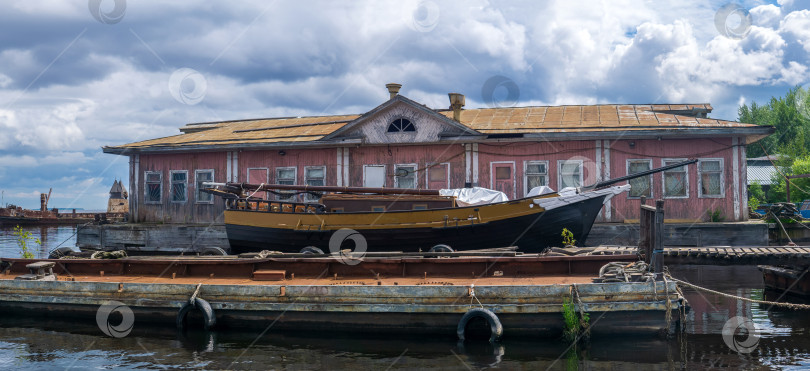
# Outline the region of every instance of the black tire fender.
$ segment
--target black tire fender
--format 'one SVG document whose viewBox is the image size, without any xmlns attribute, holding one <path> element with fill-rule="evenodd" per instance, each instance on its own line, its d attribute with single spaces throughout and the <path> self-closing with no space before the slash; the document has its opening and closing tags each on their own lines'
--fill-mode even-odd
<svg viewBox="0 0 810 371">
<path fill-rule="evenodd" d="M 68 256 L 75 251 L 72 248 L 68 247 L 60 247 L 50 252 L 48 259 L 60 259 L 61 257 Z"/>
<path fill-rule="evenodd" d="M 474 308 L 467 311 L 458 323 L 457 332 L 458 339 L 461 341 L 465 341 L 465 333 L 467 325 L 472 318 L 480 317 L 485 319 L 489 325 L 490 329 L 490 335 L 489 342 L 496 342 L 500 340 L 503 334 L 503 327 L 497 315 L 488 309 L 480 308 Z"/>
<path fill-rule="evenodd" d="M 313 246 L 307 246 L 303 248 L 302 248 L 300 252 L 300 253 L 305 254 L 315 254 L 322 255 L 324 254 L 323 250 L 317 247 Z"/>
<path fill-rule="evenodd" d="M 208 246 L 210 247 L 205 247 L 200 250 L 199 255 L 204 256 L 224 256 L 228 255 L 226 251 L 223 249 L 219 247 L 213 246 Z"/>
<path fill-rule="evenodd" d="M 203 315 L 204 319 L 203 328 L 208 331 L 216 325 L 216 317 L 213 309 L 208 302 L 200 298 L 195 298 L 194 304 L 186 302 L 182 308 L 179 311 L 176 318 L 176 325 L 179 330 L 183 330 L 185 327 L 185 319 L 189 312 L 195 309 L 199 309 Z"/>
<path fill-rule="evenodd" d="M 444 252 L 451 253 L 455 251 L 448 245 L 444 244 L 438 244 L 434 246 L 428 251 L 433 253 L 436 252 Z"/>
</svg>

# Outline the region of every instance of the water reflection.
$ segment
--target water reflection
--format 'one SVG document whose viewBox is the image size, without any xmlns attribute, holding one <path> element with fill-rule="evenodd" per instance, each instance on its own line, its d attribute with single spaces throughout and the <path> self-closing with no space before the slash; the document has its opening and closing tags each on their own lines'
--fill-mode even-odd
<svg viewBox="0 0 810 371">
<path fill-rule="evenodd" d="M 348 335 L 325 332 L 279 332 L 268 330 L 203 332 L 191 330 L 183 333 L 164 327 L 154 328 L 137 323 L 130 335 L 121 339 L 105 337 L 92 321 L 77 322 L 53 318 L 47 321 L 24 318 L 0 317 L 0 368 L 20 367 L 49 368 L 91 367 L 96 368 L 156 368 L 161 367 L 225 369 L 460 369 L 696 369 L 716 368 L 751 369 L 810 366 L 810 339 L 807 335 L 810 319 L 807 312 L 775 309 L 730 298 L 683 290 L 692 307 L 686 333 L 671 339 L 620 337 L 593 338 L 588 345 L 573 347 L 555 340 L 511 339 L 507 337 L 500 344 L 459 343 L 452 337 L 374 337 L 361 334 Z M 757 298 L 771 294 L 762 290 L 761 277 L 755 267 L 670 267 L 676 277 L 734 295 Z M 744 316 L 753 319 L 761 337 L 755 350 L 749 354 L 737 354 L 724 343 L 721 333 L 724 323 L 733 316 Z"/>
<path fill-rule="evenodd" d="M 76 246 L 76 231 L 77 227 L 74 225 L 36 225 L 32 226 L 22 226 L 23 230 L 29 232 L 32 238 L 29 242 L 28 245 L 37 258 L 47 258 L 50 251 L 54 249 L 58 246 L 67 246 L 77 250 Z M 0 228 L 0 257 L 21 257 L 21 252 L 18 243 L 18 238 L 13 235 L 15 225 L 2 225 Z M 33 238 L 38 238 L 41 242 L 40 247 L 34 242 Z"/>
</svg>

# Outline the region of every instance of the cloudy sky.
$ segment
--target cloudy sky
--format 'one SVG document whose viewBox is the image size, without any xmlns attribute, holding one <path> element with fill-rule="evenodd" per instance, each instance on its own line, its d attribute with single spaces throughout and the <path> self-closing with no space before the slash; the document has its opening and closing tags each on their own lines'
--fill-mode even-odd
<svg viewBox="0 0 810 371">
<path fill-rule="evenodd" d="M 613 103 L 713 103 L 715 118 L 736 119 L 739 105 L 783 94 L 790 87 L 810 83 L 810 1 L 746 2 L 730 4 L 724 1 L 478 1 L 215 1 L 4 0 L 0 17 L 0 193 L 4 202 L 36 209 L 40 193 L 54 187 L 51 207 L 104 209 L 107 193 L 115 177 L 127 181 L 127 157 L 103 154 L 100 147 L 177 134 L 180 126 L 190 122 L 282 116 L 363 113 L 388 99 L 384 84 L 395 81 L 404 85 L 401 94 L 436 108 L 448 107 L 447 92 L 465 93 L 468 108 L 498 105 L 543 105 Z"/>
</svg>

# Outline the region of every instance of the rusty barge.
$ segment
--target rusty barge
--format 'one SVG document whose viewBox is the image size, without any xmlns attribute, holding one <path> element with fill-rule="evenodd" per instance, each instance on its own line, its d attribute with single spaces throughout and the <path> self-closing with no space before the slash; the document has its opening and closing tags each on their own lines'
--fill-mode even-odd
<svg viewBox="0 0 810 371">
<path fill-rule="evenodd" d="M 466 338 L 478 325 L 492 341 L 504 336 L 556 337 L 563 331 L 562 308 L 564 299 L 591 315 L 591 334 L 657 334 L 672 332 L 686 303 L 673 282 L 639 282 L 591 283 L 595 273 L 607 262 L 635 261 L 636 255 L 592 256 L 548 256 L 507 252 L 501 256 L 478 256 L 459 253 L 427 253 L 422 256 L 383 257 L 342 255 L 307 257 L 302 254 L 281 254 L 248 258 L 229 257 L 129 258 L 115 260 L 81 259 L 46 260 L 4 259 L 0 267 L 0 314 L 43 315 L 52 318 L 76 317 L 93 320 L 101 307 L 110 303 L 130 309 L 136 326 L 151 324 L 172 324 L 182 329 L 192 325 L 213 328 L 266 327 L 273 330 L 296 330 L 428 333 Z"/>
</svg>

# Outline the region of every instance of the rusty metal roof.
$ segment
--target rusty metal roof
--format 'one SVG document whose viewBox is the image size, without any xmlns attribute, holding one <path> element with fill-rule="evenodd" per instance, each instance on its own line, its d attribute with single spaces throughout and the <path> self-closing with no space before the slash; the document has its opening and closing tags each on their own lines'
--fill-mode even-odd
<svg viewBox="0 0 810 371">
<path fill-rule="evenodd" d="M 756 125 L 701 117 L 712 111 L 710 104 L 652 105 L 625 105 L 608 104 L 604 105 L 583 105 L 489 108 L 462 110 L 460 123 L 484 135 L 507 134 L 579 133 L 585 132 L 610 134 L 632 131 L 664 130 L 671 132 L 692 129 L 716 129 L 763 128 Z M 183 133 L 178 135 L 104 148 L 105 152 L 120 153 L 127 149 L 150 149 L 155 148 L 176 149 L 206 147 L 221 145 L 253 145 L 315 142 L 351 123 L 362 115 L 329 116 L 257 119 L 189 124 L 180 129 Z M 436 110 L 436 114 L 452 119 L 454 113 L 450 110 Z"/>
<path fill-rule="evenodd" d="M 141 148 L 157 146 L 170 146 L 174 147 L 242 143 L 299 142 L 314 141 L 342 127 L 360 115 L 342 115 L 340 116 L 328 116 L 246 120 L 242 121 L 230 121 L 194 124 L 190 124 L 181 129 L 185 133 L 177 135 L 137 142 L 111 148 Z"/>
<path fill-rule="evenodd" d="M 658 128 L 676 129 L 681 128 L 728 128 L 757 127 L 754 125 L 722 120 L 696 117 L 698 113 L 709 113 L 713 108 L 707 104 L 691 105 L 605 105 L 551 106 L 477 109 L 463 110 L 461 114 L 461 123 L 484 134 L 503 133 L 534 133 L 598 131 L 603 132 L 637 130 L 648 130 Z M 454 113 L 450 110 L 444 110 L 439 113 L 451 118 Z M 695 115 L 675 114 L 671 112 L 694 112 Z"/>
</svg>

